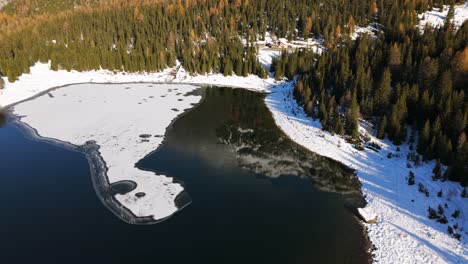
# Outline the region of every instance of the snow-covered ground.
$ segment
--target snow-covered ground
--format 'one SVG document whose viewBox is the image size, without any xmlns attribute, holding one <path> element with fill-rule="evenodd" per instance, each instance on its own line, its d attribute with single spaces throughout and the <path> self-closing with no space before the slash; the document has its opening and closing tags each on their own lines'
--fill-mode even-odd
<svg viewBox="0 0 468 264">
<path fill-rule="evenodd" d="M 275 81 L 270 79 L 264 80 L 255 76 L 250 76 L 246 78 L 241 76 L 224 76 L 221 74 L 202 75 L 190 76 L 179 64 L 173 68 L 166 69 L 165 71 L 153 73 L 115 73 L 110 71 L 104 70 L 84 72 L 59 70 L 60 71 L 50 71 L 50 64 L 44 63 L 37 63 L 30 68 L 30 73 L 21 75 L 19 80 L 13 83 L 9 82 L 7 78 L 3 77 L 5 84 L 5 88 L 0 90 L 0 109 L 19 102 L 28 99 L 53 87 L 58 87 L 70 84 L 87 83 L 118 83 L 139 82 L 168 83 L 207 84 L 227 86 L 232 86 L 259 91 L 266 91 L 265 87 Z"/>
<path fill-rule="evenodd" d="M 449 6 L 445 6 L 441 9 L 439 8 L 435 8 L 431 11 L 426 12 L 418 15 L 420 21 L 419 26 L 422 31 L 426 27 L 424 26 L 429 25 L 432 27 L 440 27 L 444 25 L 444 22 L 449 10 Z M 468 1 L 462 5 L 458 5 L 454 6 L 454 17 L 453 22 L 456 28 L 459 28 L 468 18 Z"/>
<path fill-rule="evenodd" d="M 25 74 L 15 83 L 6 82 L 6 88 L 0 92 L 0 106 L 6 106 L 31 97 L 50 88 L 71 83 L 98 82 L 161 82 L 210 84 L 237 87 L 270 92 L 266 99 L 266 103 L 279 127 L 296 142 L 319 154 L 339 161 L 355 169 L 362 184 L 362 189 L 368 203 L 365 212 L 378 215 L 377 224 L 366 224 L 371 242 L 376 246 L 374 261 L 381 263 L 466 263 L 468 259 L 468 250 L 466 244 L 468 236 L 465 229 L 468 228 L 468 213 L 467 202 L 460 197 L 461 188 L 458 183 L 444 182 L 431 182 L 433 162 L 411 168 L 415 175 L 416 184 L 408 187 L 406 178 L 410 169 L 406 167 L 406 155 L 409 151 L 408 146 L 400 146 L 400 152 L 391 143 L 377 139 L 371 136 L 371 140 L 383 147 L 379 152 L 368 149 L 359 151 L 339 137 L 322 131 L 320 123 L 307 117 L 292 97 L 292 83 L 284 82 L 276 82 L 271 78 L 263 80 L 255 76 L 244 77 L 215 75 L 190 76 L 179 66 L 160 73 L 142 74 L 114 74 L 105 70 L 80 73 L 81 72 L 50 71 L 48 64 L 36 64 L 31 70 L 31 74 Z M 447 204 L 445 211 L 450 226 L 458 225 L 456 232 L 462 234 L 461 242 L 447 235 L 447 225 L 440 224 L 427 218 L 427 206 L 435 208 L 440 204 L 443 206 Z M 271 59 L 267 57 L 276 56 L 275 52 L 265 53 L 261 48 L 259 56 L 267 64 Z M 429 191 L 429 198 L 418 191 L 418 183 L 422 183 Z M 450 216 L 456 208 L 461 212 L 456 220 Z M 155 129 L 159 131 L 169 125 L 167 121 Z M 129 166 L 134 164 L 135 160 L 123 160 Z M 389 152 L 395 153 L 393 159 L 386 158 Z M 443 193 L 442 197 L 437 197 L 436 193 L 442 189 Z M 146 123 L 137 129 L 149 128 Z M 153 144 L 152 148 L 156 150 L 157 144 Z M 128 138 L 134 139 L 135 134 Z M 127 101 L 121 107 L 127 106 Z M 142 130 L 137 133 L 147 133 Z M 151 112 L 156 116 L 158 112 Z"/>
<path fill-rule="evenodd" d="M 319 121 L 314 121 L 304 113 L 303 109 L 298 106 L 292 95 L 292 84 L 284 83 L 272 89 L 272 93 L 267 96 L 266 102 L 280 128 L 296 142 L 321 155 L 329 157 L 355 169 L 362 184 L 362 190 L 368 203 L 365 210 L 371 220 L 376 214 L 378 219 L 376 224 L 366 224 L 371 242 L 376 246 L 375 255 L 375 261 L 379 263 L 468 263 L 468 249 L 466 244 L 468 236 L 468 203 L 466 198 L 461 198 L 462 187 L 458 183 L 446 182 L 433 182 L 431 178 L 434 162 L 427 163 L 417 167 L 407 168 L 407 155 L 410 151 L 407 145 L 400 146 L 400 152 L 394 145 L 387 141 L 382 141 L 370 135 L 371 141 L 375 142 L 383 148 L 379 152 L 369 149 L 359 151 L 339 137 L 322 131 Z M 447 224 L 441 224 L 427 218 L 429 205 L 436 210 L 440 203 L 443 207 L 450 226 L 458 225 L 458 233 L 463 234 L 460 242 L 447 234 Z M 414 171 L 416 184 L 412 186 L 407 185 L 407 177 L 410 170 Z M 429 197 L 418 191 L 418 183 L 422 183 L 429 191 Z M 456 210 L 460 210 L 460 215 L 455 219 L 450 215 Z M 360 131 L 363 135 L 367 131 L 361 127 Z M 387 157 L 387 153 L 393 153 L 392 159 Z M 442 197 L 436 196 L 441 189 Z"/>
<path fill-rule="evenodd" d="M 366 27 L 355 26 L 354 32 L 352 33 L 350 37 L 354 40 L 361 36 L 365 34 L 369 35 L 374 38 L 376 37 L 376 33 L 380 32 L 379 31 L 379 29 L 378 29 L 380 25 L 376 23 L 372 23 Z"/>
</svg>

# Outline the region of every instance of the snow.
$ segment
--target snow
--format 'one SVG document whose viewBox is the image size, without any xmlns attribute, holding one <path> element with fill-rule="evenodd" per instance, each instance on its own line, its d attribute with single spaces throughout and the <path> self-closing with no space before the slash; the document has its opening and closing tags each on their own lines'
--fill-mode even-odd
<svg viewBox="0 0 468 264">
<path fill-rule="evenodd" d="M 374 212 L 369 211 L 369 208 L 358 208 L 358 213 L 359 211 L 360 216 L 362 216 L 365 222 L 370 223 L 376 221 L 378 217 L 377 214 L 373 213 Z"/>
<path fill-rule="evenodd" d="M 310 38 L 306 39 L 300 38 L 296 40 L 289 41 L 285 38 L 277 38 L 268 32 L 267 32 L 264 39 L 256 42 L 259 51 L 257 57 L 259 61 L 265 69 L 269 70 L 272 63 L 273 58 L 278 58 L 281 54 L 282 51 L 293 51 L 297 49 L 309 49 L 314 51 L 315 53 L 320 54 L 324 51 L 324 45 L 323 40 L 315 38 Z M 281 43 L 282 47 L 268 47 L 273 44 L 277 40 Z M 245 39 L 241 39 L 243 43 L 247 43 Z M 260 36 L 257 37 L 260 38 Z"/>
<path fill-rule="evenodd" d="M 30 70 L 30 74 L 23 74 L 18 81 L 11 83 L 4 77 L 5 88 L 0 90 L 0 110 L 14 105 L 14 111 L 23 123 L 37 131 L 38 136 L 48 139 L 54 139 L 77 146 L 83 146 L 89 141 L 95 141 L 108 170 L 106 175 L 110 184 L 122 181 L 134 181 L 138 187 L 125 195 L 116 195 L 116 200 L 137 217 L 151 217 L 155 220 L 165 219 L 175 213 L 178 209 L 175 203 L 176 197 L 183 191 L 183 187 L 171 178 L 163 175 L 155 177 L 153 173 L 134 168 L 137 162 L 158 148 L 164 138 L 165 130 L 178 115 L 200 101 L 200 96 L 185 97 L 184 94 L 197 88 L 196 84 L 209 84 L 240 87 L 262 92 L 267 91 L 267 87 L 275 82 L 273 79 L 264 80 L 256 76 L 242 77 L 217 74 L 190 76 L 179 63 L 173 68 L 157 73 L 139 74 L 115 73 L 104 70 L 85 72 L 50 71 L 50 64 L 36 63 Z M 134 194 L 144 192 L 146 196 L 139 198 Z M 152 135 L 149 139 L 138 137 L 146 134 Z M 63 88 L 53 90 L 54 86 Z M 167 84 L 156 84 L 161 81 Z"/>
<path fill-rule="evenodd" d="M 273 58 L 279 58 L 280 54 L 281 54 L 280 51 L 271 49 L 262 48 L 258 54 L 257 57 L 259 61 L 263 66 L 265 69 L 270 70 L 271 65 L 273 60 Z"/>
<path fill-rule="evenodd" d="M 433 182 L 431 178 L 434 162 L 425 163 L 407 168 L 407 155 L 410 151 L 408 145 L 400 145 L 400 151 L 388 141 L 377 139 L 369 134 L 370 139 L 381 146 L 381 150 L 377 151 L 367 149 L 359 151 L 341 137 L 322 131 L 320 123 L 307 116 L 292 97 L 292 82 L 275 82 L 271 77 L 264 80 L 254 76 L 243 77 L 214 74 L 190 76 L 179 65 L 159 73 L 137 74 L 113 73 L 105 70 L 86 72 L 49 71 L 49 65 L 39 63 L 31 68 L 31 74 L 23 74 L 16 83 L 6 82 L 6 88 L 0 92 L 0 106 L 7 106 L 29 98 L 50 88 L 72 83 L 98 82 L 109 83 L 134 82 L 158 82 L 208 84 L 245 88 L 269 93 L 265 100 L 277 124 L 291 139 L 318 154 L 332 158 L 356 170 L 357 175 L 362 184 L 362 190 L 368 203 L 364 211 L 378 216 L 376 224 L 366 224 L 370 240 L 376 247 L 374 261 L 380 263 L 468 263 L 467 237 L 468 217 L 468 203 L 460 195 L 462 188 L 458 183 L 446 182 Z M 98 136 L 105 139 L 104 135 L 120 123 L 131 121 L 131 126 L 135 133 L 128 134 L 129 146 L 135 148 L 141 146 L 130 141 L 139 133 L 150 133 L 139 129 L 158 131 L 162 133 L 177 114 L 169 112 L 169 117 L 159 117 L 158 111 L 167 111 L 166 107 L 174 108 L 173 103 L 177 104 L 173 97 L 164 105 L 152 110 L 151 114 L 156 122 L 147 122 L 141 123 L 132 116 L 120 117 L 115 125 L 104 117 L 99 122 L 104 121 L 106 125 L 101 131 L 99 127 L 89 125 L 91 132 L 94 128 L 98 133 L 84 133 L 83 136 Z M 458 225 L 457 232 L 462 235 L 461 242 L 453 238 L 447 233 L 447 226 L 428 219 L 426 210 L 430 206 L 436 210 L 438 204 L 447 204 L 445 211 L 450 226 Z M 151 141 L 147 149 L 132 150 L 133 159 L 120 159 L 127 170 L 138 171 L 132 166 L 137 159 L 141 158 L 152 150 L 156 149 L 159 143 Z M 266 66 L 277 53 L 260 48 L 258 57 Z M 415 174 L 416 185 L 408 186 L 406 177 L 411 169 Z M 134 100 L 129 99 L 121 104 L 121 108 L 136 104 L 140 92 L 134 94 Z M 100 92 L 93 88 L 93 92 L 77 92 L 76 96 L 86 96 L 87 102 L 93 102 L 89 96 Z M 418 191 L 418 183 L 422 183 L 429 191 L 429 198 Z M 141 84 L 141 94 L 162 92 L 144 89 L 145 84 Z M 455 219 L 450 216 L 455 209 L 461 210 L 460 216 Z M 84 142 L 76 134 L 68 140 L 76 140 L 77 144 Z M 32 104 L 37 100 L 49 100 L 44 96 L 23 104 Z M 174 198 L 168 190 L 168 194 L 165 206 Z M 111 160 L 115 149 L 108 145 Z M 67 92 L 71 105 L 73 89 Z M 132 177 L 116 173 L 121 179 Z M 172 193 L 180 191 L 180 187 L 174 186 Z M 435 194 L 440 190 L 444 191 L 441 198 Z M 393 153 L 393 159 L 386 158 L 389 152 Z M 363 122 L 360 133 L 366 133 Z M 187 108 L 185 100 L 179 108 Z M 168 207 L 165 215 L 175 209 Z M 99 107 L 108 106 L 101 101 Z M 62 88 L 55 92 L 64 91 L 69 88 Z M 56 129 L 50 125 L 44 128 Z M 108 144 L 104 140 L 98 144 Z M 110 163 L 106 155 L 105 162 Z M 148 125 L 155 125 L 151 130 Z M 142 205 L 143 210 L 150 210 Z M 200 100 L 194 97 L 189 100 Z M 22 103 L 14 108 L 19 109 Z M 122 144 L 117 139 L 116 144 Z M 112 93 L 108 91 L 104 96 Z M 152 182 L 147 186 L 156 184 Z M 117 129 L 123 129 L 123 125 Z"/>
<path fill-rule="evenodd" d="M 373 38 L 375 39 L 376 37 L 376 32 L 379 32 L 378 27 L 380 26 L 376 23 L 372 23 L 366 27 L 355 26 L 354 32 L 352 33 L 350 37 L 354 40 L 363 35 L 369 35 Z"/>
<path fill-rule="evenodd" d="M 432 11 L 428 11 L 422 14 L 419 14 L 418 16 L 420 20 L 419 25 L 420 30 L 423 31 L 426 25 L 433 27 L 443 27 L 444 23 L 446 17 L 450 6 L 446 5 L 442 7 L 442 11 L 440 8 L 434 8 Z M 468 1 L 464 4 L 460 5 L 455 5 L 454 8 L 455 12 L 453 21 L 455 28 L 459 28 L 468 18 Z"/>
<path fill-rule="evenodd" d="M 69 72 L 64 70 L 54 71 L 50 71 L 50 63 L 37 63 L 30 68 L 30 73 L 21 75 L 18 80 L 12 83 L 4 76 L 5 88 L 0 90 L 0 109 L 25 100 L 44 92 L 54 87 L 58 87 L 71 84 L 88 83 L 128 83 L 133 82 L 172 83 L 205 84 L 211 85 L 234 86 L 259 91 L 266 91 L 266 86 L 274 82 L 273 80 L 265 80 L 252 75 L 246 78 L 239 76 L 224 76 L 221 74 L 215 74 L 191 76 L 178 64 L 173 68 L 169 68 L 161 72 L 151 73 L 124 73 L 120 72 L 116 73 L 106 70 L 102 70 L 83 72 L 79 72 L 73 70 Z M 268 56 L 274 56 L 273 52 L 271 55 L 262 55 L 266 60 Z"/>
<path fill-rule="evenodd" d="M 122 181 L 134 181 L 137 185 L 136 189 L 124 195 L 116 194 L 117 201 L 139 217 L 146 217 L 150 216 L 155 220 L 163 219 L 175 213 L 178 209 L 174 202 L 176 197 L 183 191 L 183 187 L 178 183 L 174 183 L 172 178 L 162 175 L 155 177 L 154 173 L 137 169 L 134 164 L 159 147 L 162 142 L 166 129 L 176 117 L 186 109 L 197 103 L 201 100 L 201 96 L 184 96 L 188 92 L 194 91 L 197 87 L 192 85 L 132 84 L 78 84 L 51 91 L 37 98 L 19 104 L 14 107 L 14 113 L 20 117 L 20 121 L 35 129 L 41 137 L 55 139 L 78 146 L 85 145 L 88 141 L 93 140 L 100 146 L 99 151 L 108 168 L 107 175 L 110 184 Z M 139 192 L 144 192 L 146 196 L 139 198 L 134 195 Z M 148 135 L 143 138 L 139 135 Z"/>
<path fill-rule="evenodd" d="M 378 216 L 376 224 L 365 224 L 369 231 L 368 235 L 371 241 L 376 247 L 374 261 L 380 263 L 468 263 L 468 249 L 466 245 L 468 234 L 468 204 L 465 198 L 461 198 L 462 187 L 458 183 L 446 182 L 433 182 L 431 178 L 434 162 L 427 163 L 417 167 L 406 168 L 406 156 L 410 151 L 408 145 L 402 145 L 399 152 L 394 145 L 387 141 L 383 141 L 369 135 L 372 141 L 380 145 L 382 149 L 377 152 L 370 149 L 359 151 L 338 136 L 322 131 L 319 121 L 315 121 L 306 115 L 292 97 L 292 83 L 284 83 L 272 89 L 272 93 L 267 96 L 266 102 L 280 128 L 293 140 L 314 152 L 338 161 L 354 169 L 362 184 L 362 190 L 368 203 L 364 211 L 368 217 L 372 213 Z M 440 224 L 427 218 L 427 210 L 429 206 L 437 210 L 437 205 L 446 203 L 449 207 L 444 211 L 451 226 L 457 223 L 459 227 L 457 232 L 462 232 L 461 242 L 447 235 L 447 225 Z M 411 169 L 415 174 L 416 185 L 408 186 L 406 177 Z M 417 186 L 421 181 L 430 192 L 429 198 L 419 192 Z M 461 211 L 460 215 L 456 220 L 450 216 L 456 208 Z M 386 158 L 389 152 L 395 153 L 393 159 Z M 443 191 L 442 198 L 436 195 L 439 190 Z M 365 129 L 361 126 L 360 133 L 366 133 Z"/>
</svg>

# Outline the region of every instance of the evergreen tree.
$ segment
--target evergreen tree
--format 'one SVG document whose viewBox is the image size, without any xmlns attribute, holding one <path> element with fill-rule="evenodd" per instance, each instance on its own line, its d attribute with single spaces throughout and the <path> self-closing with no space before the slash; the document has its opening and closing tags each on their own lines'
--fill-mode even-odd
<svg viewBox="0 0 468 264">
<path fill-rule="evenodd" d="M 391 46 L 388 59 L 388 66 L 390 67 L 392 74 L 392 76 L 399 76 L 400 72 L 400 65 L 402 64 L 401 53 L 400 49 L 397 43 L 395 43 Z"/>
<path fill-rule="evenodd" d="M 432 179 L 434 180 L 438 180 L 441 179 L 442 174 L 442 170 L 440 160 L 438 159 L 432 171 L 433 173 Z"/>
<path fill-rule="evenodd" d="M 374 110 L 377 114 L 381 114 L 385 113 L 387 108 L 389 104 L 389 100 L 391 93 L 391 73 L 389 68 L 385 68 L 382 77 L 378 86 L 374 97 Z"/>
<path fill-rule="evenodd" d="M 387 128 L 387 117 L 385 116 L 384 115 L 380 122 L 376 136 L 377 138 L 382 139 L 385 137 L 385 132 Z"/>
<path fill-rule="evenodd" d="M 349 109 L 347 113 L 346 124 L 346 134 L 350 135 L 353 140 L 355 141 L 359 140 L 359 130 L 358 132 L 359 124 L 358 118 L 359 116 L 359 107 L 357 102 L 357 98 L 356 92 L 354 92 L 352 98 L 351 103 Z"/>
<path fill-rule="evenodd" d="M 426 120 L 423 130 L 420 133 L 419 138 L 418 145 L 417 149 L 419 153 L 426 153 L 428 149 L 428 145 L 430 142 L 430 121 L 428 120 Z"/>
<path fill-rule="evenodd" d="M 408 177 L 408 185 L 414 185 L 415 183 L 415 176 L 413 171 L 410 171 Z"/>
</svg>

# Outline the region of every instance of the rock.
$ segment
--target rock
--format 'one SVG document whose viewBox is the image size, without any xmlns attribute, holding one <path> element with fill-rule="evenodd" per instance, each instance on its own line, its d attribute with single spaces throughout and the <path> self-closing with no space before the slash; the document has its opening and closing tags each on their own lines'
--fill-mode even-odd
<svg viewBox="0 0 468 264">
<path fill-rule="evenodd" d="M 366 223 L 371 224 L 376 223 L 378 219 L 378 218 L 377 214 L 374 213 L 369 211 L 369 209 L 363 208 L 357 208 L 359 215 Z"/>
</svg>

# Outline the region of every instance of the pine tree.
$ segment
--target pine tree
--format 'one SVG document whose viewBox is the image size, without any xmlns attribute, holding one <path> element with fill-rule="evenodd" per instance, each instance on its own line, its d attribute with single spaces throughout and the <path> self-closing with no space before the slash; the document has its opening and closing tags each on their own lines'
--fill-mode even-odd
<svg viewBox="0 0 468 264">
<path fill-rule="evenodd" d="M 457 52 L 453 60 L 452 65 L 454 75 L 455 85 L 462 88 L 464 87 L 468 87 L 468 47 L 466 47 L 461 51 Z"/>
<path fill-rule="evenodd" d="M 384 114 L 389 104 L 390 97 L 391 93 L 391 73 L 389 68 L 385 68 L 380 82 L 378 87 L 377 88 L 374 98 L 374 111 L 378 114 Z"/>
<path fill-rule="evenodd" d="M 305 24 L 304 30 L 303 33 L 303 38 L 307 39 L 309 36 L 311 32 L 312 28 L 312 19 L 311 17 L 307 17 Z"/>
<path fill-rule="evenodd" d="M 346 133 L 351 136 L 351 138 L 355 141 L 359 140 L 359 130 L 358 132 L 359 124 L 358 118 L 359 116 L 359 107 L 357 101 L 357 96 L 355 91 L 352 96 L 352 98 L 350 106 L 347 113 L 346 122 Z"/>
<path fill-rule="evenodd" d="M 405 138 L 406 134 L 406 130 L 404 126 L 407 114 L 406 99 L 406 95 L 404 92 L 398 99 L 392 108 L 390 119 L 390 123 L 389 134 L 391 139 L 393 139 L 394 144 L 398 145 L 402 143 Z"/>
<path fill-rule="evenodd" d="M 425 89 L 429 89 L 434 86 L 433 85 L 437 77 L 438 67 L 438 61 L 429 57 L 426 57 L 419 68 L 419 85 Z"/>
<path fill-rule="evenodd" d="M 394 43 L 391 47 L 389 52 L 388 61 L 388 66 L 390 67 L 392 74 L 392 76 L 399 76 L 400 72 L 400 66 L 402 62 L 401 56 L 401 52 L 399 47 L 397 43 Z"/>
<path fill-rule="evenodd" d="M 415 183 L 415 176 L 413 171 L 410 171 L 408 177 L 408 185 L 414 185 Z"/>
<path fill-rule="evenodd" d="M 444 23 L 446 27 L 450 24 L 454 23 L 453 22 L 453 20 L 455 13 L 454 5 L 452 5 L 454 4 L 450 5 L 447 15 L 445 19 L 445 22 Z"/>
<path fill-rule="evenodd" d="M 438 115 L 437 117 L 433 123 L 432 125 L 431 136 L 434 137 L 438 136 L 441 131 L 441 123 L 440 118 Z"/>
<path fill-rule="evenodd" d="M 328 114 L 326 109 L 325 100 L 322 96 L 319 105 L 319 109 L 318 116 L 321 121 L 322 125 L 328 123 Z"/>
<path fill-rule="evenodd" d="M 437 180 L 441 179 L 442 173 L 441 163 L 439 159 L 437 159 L 436 163 L 432 171 L 433 173 L 432 179 L 435 181 L 436 180 Z"/>
<path fill-rule="evenodd" d="M 334 112 L 333 120 L 334 118 L 335 120 L 333 131 L 339 135 L 343 135 L 345 133 L 345 129 L 343 125 L 343 120 L 342 122 L 341 117 L 338 109 L 336 106 L 335 110 L 335 114 Z"/>
<path fill-rule="evenodd" d="M 417 149 L 419 153 L 424 154 L 425 154 L 428 148 L 428 144 L 430 143 L 430 121 L 428 120 L 426 120 L 423 130 L 420 132 L 419 137 L 418 145 Z"/>
<path fill-rule="evenodd" d="M 380 122 L 377 133 L 376 137 L 380 139 L 383 139 L 385 137 L 385 133 L 387 128 L 387 116 L 386 118 L 385 114 Z"/>
</svg>

